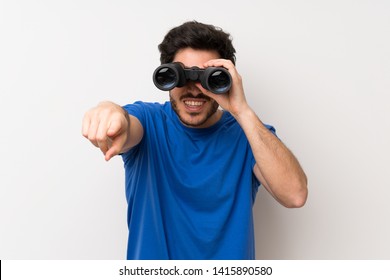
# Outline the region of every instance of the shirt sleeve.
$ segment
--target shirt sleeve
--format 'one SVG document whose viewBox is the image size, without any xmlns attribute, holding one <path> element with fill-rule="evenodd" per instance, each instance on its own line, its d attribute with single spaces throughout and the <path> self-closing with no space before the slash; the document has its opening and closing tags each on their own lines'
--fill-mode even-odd
<svg viewBox="0 0 390 280">
<path fill-rule="evenodd" d="M 140 122 L 144 129 L 145 131 L 146 119 L 146 105 L 145 103 L 141 101 L 137 101 L 136 103 L 124 105 L 122 108 L 127 111 L 128 114 L 133 116 L 137 118 Z M 121 155 L 125 163 L 129 160 L 128 159 L 132 157 L 137 153 L 142 142 L 142 139 L 141 142 L 137 145 L 132 148 L 128 151 L 122 154 Z"/>
<path fill-rule="evenodd" d="M 145 127 L 146 114 L 145 107 L 145 103 L 140 101 L 138 101 L 132 104 L 128 104 L 122 107 L 129 113 L 127 114 L 129 114 L 135 117 L 139 120 L 143 127 Z"/>
</svg>

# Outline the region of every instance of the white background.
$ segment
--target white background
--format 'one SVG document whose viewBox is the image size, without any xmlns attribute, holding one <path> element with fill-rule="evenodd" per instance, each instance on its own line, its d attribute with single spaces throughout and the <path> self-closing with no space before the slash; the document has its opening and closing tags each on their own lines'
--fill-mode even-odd
<svg viewBox="0 0 390 280">
<path fill-rule="evenodd" d="M 119 156 L 106 164 L 101 153 L 81 136 L 81 122 L 84 112 L 102 100 L 111 100 L 120 104 L 126 104 L 138 100 L 163 102 L 168 95 L 155 89 L 150 76 L 159 63 L 158 45 L 169 29 L 190 19 L 217 25 L 232 34 L 237 52 L 237 68 L 243 77 L 248 101 L 262 120 L 275 126 L 279 136 L 299 159 L 309 178 L 309 199 L 304 209 L 284 209 L 263 190 L 259 192 L 255 206 L 257 259 L 390 259 L 389 191 L 390 160 L 390 2 L 386 0 L 271 1 L 231 0 L 195 1 L 40 0 L 0 0 L 0 259 L 125 259 L 127 234 L 123 163 Z"/>
</svg>

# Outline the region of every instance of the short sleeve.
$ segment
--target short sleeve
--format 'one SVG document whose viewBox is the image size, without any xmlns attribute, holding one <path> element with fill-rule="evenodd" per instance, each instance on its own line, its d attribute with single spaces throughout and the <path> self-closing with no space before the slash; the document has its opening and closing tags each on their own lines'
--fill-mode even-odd
<svg viewBox="0 0 390 280">
<path fill-rule="evenodd" d="M 145 107 L 145 103 L 140 101 L 138 101 L 132 104 L 128 104 L 122 107 L 129 113 L 127 114 L 129 114 L 135 117 L 139 120 L 143 127 L 145 127 L 146 117 Z"/>
</svg>

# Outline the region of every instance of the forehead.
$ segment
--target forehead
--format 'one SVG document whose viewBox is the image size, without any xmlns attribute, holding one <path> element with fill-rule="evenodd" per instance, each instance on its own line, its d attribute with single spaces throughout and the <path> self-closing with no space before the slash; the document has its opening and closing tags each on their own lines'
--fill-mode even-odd
<svg viewBox="0 0 390 280">
<path fill-rule="evenodd" d="M 184 64 L 184 66 L 189 67 L 195 66 L 202 67 L 204 63 L 210 60 L 220 58 L 220 57 L 217 51 L 211 50 L 198 50 L 190 48 L 183 48 L 185 49 L 180 49 L 176 54 L 173 60 L 173 62 L 180 62 Z"/>
</svg>

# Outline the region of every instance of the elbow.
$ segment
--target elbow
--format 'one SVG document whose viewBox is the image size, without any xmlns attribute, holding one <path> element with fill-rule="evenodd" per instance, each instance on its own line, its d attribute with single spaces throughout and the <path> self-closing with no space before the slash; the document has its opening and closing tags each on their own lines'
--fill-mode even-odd
<svg viewBox="0 0 390 280">
<path fill-rule="evenodd" d="M 286 202 L 284 206 L 288 208 L 299 208 L 303 207 L 306 203 L 308 195 L 307 181 L 306 176 L 302 181 L 296 184 L 294 188 L 295 190 L 290 196 L 287 203 Z"/>
<path fill-rule="evenodd" d="M 307 199 L 307 191 L 306 194 L 298 195 L 294 198 L 287 204 L 285 206 L 288 208 L 299 208 L 303 207 L 306 203 Z"/>
</svg>

